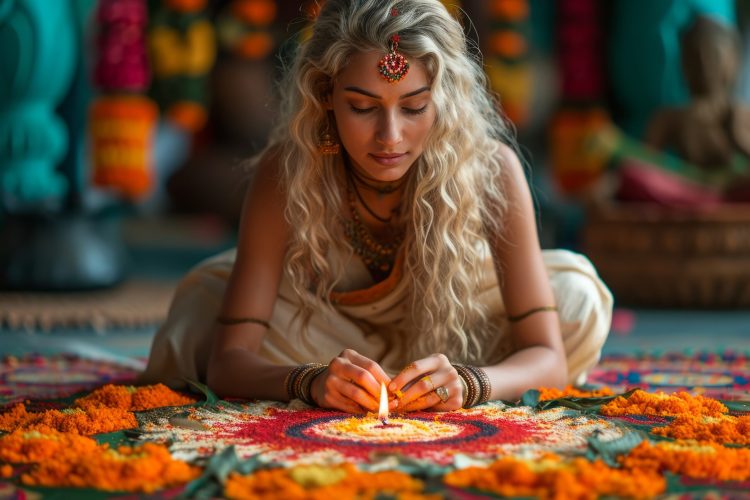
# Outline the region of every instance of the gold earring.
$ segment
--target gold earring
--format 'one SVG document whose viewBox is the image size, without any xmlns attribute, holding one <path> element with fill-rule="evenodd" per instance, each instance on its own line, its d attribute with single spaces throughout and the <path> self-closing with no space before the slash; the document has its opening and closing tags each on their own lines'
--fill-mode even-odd
<svg viewBox="0 0 750 500">
<path fill-rule="evenodd" d="M 317 148 L 322 155 L 337 155 L 340 151 L 340 145 L 336 137 L 331 131 L 330 122 L 326 121 L 326 129 L 321 132 Z"/>
</svg>

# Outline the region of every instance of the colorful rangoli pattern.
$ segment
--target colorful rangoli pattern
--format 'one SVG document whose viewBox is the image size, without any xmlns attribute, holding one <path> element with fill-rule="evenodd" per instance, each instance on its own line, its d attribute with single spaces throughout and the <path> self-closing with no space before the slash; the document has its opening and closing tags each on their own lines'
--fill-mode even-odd
<svg viewBox="0 0 750 500">
<path fill-rule="evenodd" d="M 71 355 L 44 356 L 32 354 L 22 357 L 7 357 L 0 361 L 0 409 L 25 400 L 51 399 L 67 397 L 79 392 L 93 389 L 108 383 L 125 384 L 134 381 L 139 370 L 132 366 L 125 366 L 111 362 L 94 360 Z"/>
<path fill-rule="evenodd" d="M 469 456 L 476 460 L 491 460 L 504 455 L 516 454 L 535 456 L 545 452 L 580 453 L 585 452 L 588 438 L 595 434 L 603 441 L 621 438 L 627 431 L 625 427 L 595 415 L 586 415 L 561 407 L 537 412 L 528 407 L 509 407 L 499 402 L 486 404 L 473 409 L 439 414 L 422 412 L 390 419 L 386 425 L 373 416 L 353 417 L 348 414 L 304 407 L 290 409 L 276 403 L 260 402 L 218 409 L 195 407 L 177 417 L 161 412 L 139 415 L 141 438 L 148 441 L 168 442 L 175 458 L 191 461 L 211 455 L 232 444 L 242 459 L 257 455 L 264 461 L 291 466 L 307 463 L 364 463 L 378 455 L 392 454 L 449 466 L 457 455 Z"/>
<path fill-rule="evenodd" d="M 607 386 L 616 392 L 624 392 L 631 388 L 639 388 L 650 391 L 662 391 L 667 392 L 688 391 L 723 400 L 750 400 L 750 358 L 746 354 L 730 352 L 722 353 L 710 353 L 702 352 L 697 354 L 669 353 L 656 356 L 643 354 L 639 355 L 606 355 L 589 376 L 589 384 Z"/>
</svg>

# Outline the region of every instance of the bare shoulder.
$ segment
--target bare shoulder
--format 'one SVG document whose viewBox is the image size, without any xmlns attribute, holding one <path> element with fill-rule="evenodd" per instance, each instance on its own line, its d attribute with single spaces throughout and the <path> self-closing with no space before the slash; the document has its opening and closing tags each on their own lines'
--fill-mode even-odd
<svg viewBox="0 0 750 500">
<path fill-rule="evenodd" d="M 500 141 L 496 141 L 498 155 L 500 156 L 503 168 L 503 175 L 502 179 L 505 183 L 509 183 L 511 186 L 520 182 L 526 185 L 526 178 L 523 166 L 515 150 L 508 145 Z M 506 188 L 511 187 L 506 184 Z"/>
</svg>

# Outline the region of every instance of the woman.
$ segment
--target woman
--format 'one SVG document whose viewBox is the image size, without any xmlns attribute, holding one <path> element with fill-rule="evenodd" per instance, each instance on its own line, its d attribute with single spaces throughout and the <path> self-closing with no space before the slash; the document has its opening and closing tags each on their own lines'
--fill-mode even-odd
<svg viewBox="0 0 750 500">
<path fill-rule="evenodd" d="M 166 323 L 156 336 L 144 381 L 164 381 L 176 386 L 191 378 L 204 380 L 221 396 L 283 400 L 301 398 L 308 403 L 349 412 L 377 411 L 381 382 L 388 386 L 392 411 L 452 410 L 494 399 L 515 399 L 528 388 L 581 382 L 598 357 L 609 328 L 612 297 L 585 258 L 568 252 L 540 251 L 531 196 L 524 173 L 479 64 L 469 56 L 463 31 L 438 0 L 327 0 L 316 22 L 310 39 L 300 48 L 283 89 L 283 113 L 266 149 L 257 160 L 256 175 L 244 206 L 238 247 L 199 266 L 180 285 Z"/>
</svg>

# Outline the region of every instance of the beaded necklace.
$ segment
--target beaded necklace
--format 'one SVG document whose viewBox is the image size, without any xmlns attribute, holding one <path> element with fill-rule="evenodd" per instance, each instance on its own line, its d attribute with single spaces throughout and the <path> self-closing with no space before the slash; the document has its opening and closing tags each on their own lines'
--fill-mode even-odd
<svg viewBox="0 0 750 500">
<path fill-rule="evenodd" d="M 376 282 L 382 281 L 389 276 L 393 268 L 397 252 L 404 239 L 404 232 L 400 231 L 393 239 L 387 242 L 380 241 L 373 236 L 371 232 L 363 223 L 356 204 L 353 181 L 349 181 L 346 185 L 351 216 L 351 220 L 344 220 L 344 232 L 356 254 L 360 256 L 371 275 Z"/>
</svg>

